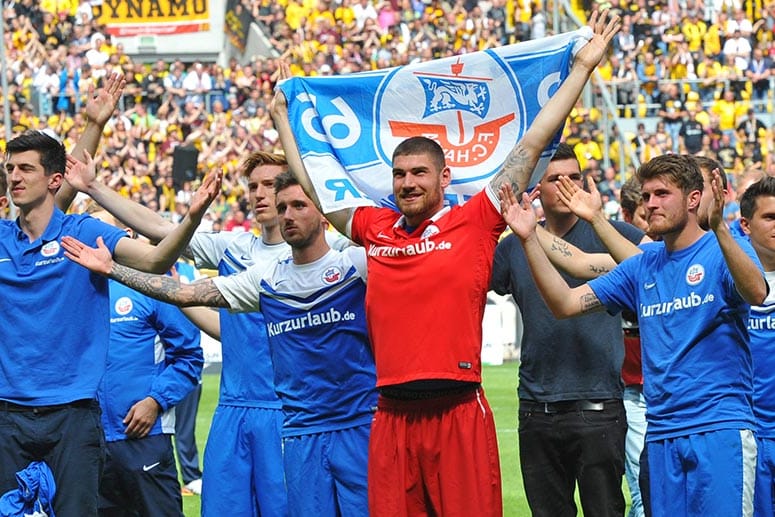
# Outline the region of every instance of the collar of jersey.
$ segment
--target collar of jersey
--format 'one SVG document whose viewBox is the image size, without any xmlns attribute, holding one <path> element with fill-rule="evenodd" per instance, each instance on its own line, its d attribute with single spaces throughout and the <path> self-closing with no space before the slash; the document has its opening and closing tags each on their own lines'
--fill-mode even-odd
<svg viewBox="0 0 775 517">
<path fill-rule="evenodd" d="M 424 221 L 418 226 L 415 229 L 412 233 L 414 233 L 421 228 L 425 228 L 429 224 L 437 221 L 448 212 L 451 210 L 451 206 L 445 206 L 435 214 L 431 218 Z M 399 219 L 394 223 L 393 227 L 395 230 L 400 229 L 405 229 L 406 225 L 406 219 L 404 215 L 401 215 Z"/>
</svg>

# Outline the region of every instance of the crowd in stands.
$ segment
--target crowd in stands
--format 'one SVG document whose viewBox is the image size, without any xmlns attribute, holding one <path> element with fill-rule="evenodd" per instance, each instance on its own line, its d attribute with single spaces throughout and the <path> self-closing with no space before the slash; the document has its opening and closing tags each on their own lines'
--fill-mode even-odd
<svg viewBox="0 0 775 517">
<path fill-rule="evenodd" d="M 89 0 L 17 1 L 4 3 L 12 135 L 30 128 L 52 128 L 71 148 L 85 122 L 78 112 L 89 89 L 109 73 L 121 70 L 129 81 L 121 107 L 108 126 L 97 158 L 103 179 L 122 194 L 176 218 L 187 209 L 187 200 L 196 185 L 173 177 L 173 151 L 180 146 L 197 148 L 199 173 L 220 166 L 226 172 L 222 198 L 214 203 L 207 224 L 219 227 L 249 228 L 243 199 L 244 181 L 237 173 L 239 161 L 250 150 L 278 151 L 278 136 L 267 111 L 278 73 L 275 57 L 254 56 L 243 64 L 232 58 L 228 64 L 177 61 L 135 62 L 95 19 Z M 609 7 L 621 14 L 624 24 L 600 73 L 618 105 L 619 117 L 643 119 L 635 132 L 622 131 L 627 148 L 621 163 L 617 139 L 609 146 L 610 166 L 604 158 L 600 102 L 576 108 L 566 124 L 565 138 L 575 149 L 583 167 L 595 175 L 615 217 L 620 185 L 636 164 L 670 151 L 719 157 L 732 181 L 748 169 L 759 168 L 775 174 L 775 130 L 769 126 L 772 98 L 770 84 L 774 52 L 775 6 L 753 0 L 615 0 L 610 4 L 576 6 L 579 17 L 594 7 Z M 345 74 L 465 53 L 544 36 L 554 31 L 541 4 L 509 0 L 340 0 L 242 0 L 295 75 Z"/>
</svg>

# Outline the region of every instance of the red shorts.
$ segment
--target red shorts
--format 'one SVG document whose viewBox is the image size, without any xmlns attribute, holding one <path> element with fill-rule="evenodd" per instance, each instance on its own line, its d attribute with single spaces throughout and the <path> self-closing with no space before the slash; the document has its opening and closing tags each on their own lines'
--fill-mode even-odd
<svg viewBox="0 0 775 517">
<path fill-rule="evenodd" d="M 480 388 L 474 392 L 425 400 L 407 401 L 380 397 L 371 429 L 368 466 L 369 509 L 372 517 L 392 517 L 425 515 L 464 516 L 502 516 L 501 481 L 496 433 L 492 412 Z"/>
</svg>

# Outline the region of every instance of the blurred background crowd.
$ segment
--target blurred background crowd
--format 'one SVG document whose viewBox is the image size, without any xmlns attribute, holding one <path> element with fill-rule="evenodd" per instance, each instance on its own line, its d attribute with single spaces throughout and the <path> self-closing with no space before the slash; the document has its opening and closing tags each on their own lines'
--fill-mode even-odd
<svg viewBox="0 0 775 517">
<path fill-rule="evenodd" d="M 70 149 L 86 123 L 79 113 L 90 85 L 98 85 L 107 74 L 120 70 L 127 77 L 127 88 L 116 114 L 108 124 L 97 159 L 100 177 L 117 191 L 172 218 L 181 217 L 202 173 L 217 166 L 226 172 L 222 196 L 212 207 L 204 228 L 249 231 L 253 226 L 245 206 L 245 184 L 238 171 L 241 158 L 250 150 L 279 151 L 278 137 L 267 111 L 277 76 L 277 56 L 288 60 L 295 75 L 349 74 L 486 49 L 566 31 L 548 5 L 511 0 L 302 0 L 242 0 L 242 5 L 264 32 L 275 52 L 272 56 L 257 55 L 242 63 L 232 58 L 225 67 L 213 62 L 166 60 L 135 63 L 97 22 L 90 0 L 21 0 L 4 2 L 5 42 L 12 137 L 27 129 L 53 128 Z M 775 121 L 772 114 L 775 5 L 761 0 L 617 0 L 612 4 L 584 0 L 572 5 L 566 15 L 581 24 L 593 8 L 610 8 L 622 16 L 624 24 L 605 63 L 567 122 L 564 139 L 573 146 L 584 170 L 596 178 L 611 218 L 619 217 L 619 188 L 639 163 L 669 151 L 717 157 L 731 180 L 729 218 L 735 217 L 734 188 L 747 173 L 758 170 L 775 175 Z M 193 160 L 188 178 L 173 175 L 173 165 L 184 149 Z M 6 128 L 2 127 L 0 147 L 4 147 Z"/>
</svg>

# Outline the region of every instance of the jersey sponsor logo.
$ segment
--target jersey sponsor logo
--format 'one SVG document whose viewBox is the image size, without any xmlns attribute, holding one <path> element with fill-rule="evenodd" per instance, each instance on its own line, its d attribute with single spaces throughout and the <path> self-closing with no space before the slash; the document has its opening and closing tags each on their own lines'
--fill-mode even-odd
<svg viewBox="0 0 775 517">
<path fill-rule="evenodd" d="M 133 308 L 132 300 L 128 297 L 120 297 L 113 306 L 117 314 L 124 316 L 131 312 Z"/>
<path fill-rule="evenodd" d="M 333 266 L 328 268 L 323 272 L 322 279 L 325 284 L 331 285 L 339 282 L 342 278 L 342 273 L 340 269 Z"/>
<path fill-rule="evenodd" d="M 158 466 L 160 463 L 161 462 L 156 462 L 154 463 L 149 465 L 145 465 L 145 463 L 142 468 L 144 472 L 147 472 Z"/>
<path fill-rule="evenodd" d="M 48 258 L 55 256 L 59 253 L 60 249 L 60 244 L 56 241 L 51 241 L 42 246 L 41 251 L 41 255 Z"/>
<path fill-rule="evenodd" d="M 747 328 L 752 331 L 756 331 L 765 330 L 770 331 L 775 330 L 775 317 L 769 314 L 765 317 L 753 317 L 749 318 Z M 753 310 L 751 314 L 754 314 Z"/>
<path fill-rule="evenodd" d="M 425 240 L 400 247 L 394 246 L 379 246 L 371 244 L 368 249 L 368 255 L 378 257 L 390 257 L 411 256 L 420 255 L 437 251 L 452 250 L 452 243 L 445 241 L 441 241 L 438 243 L 428 239 Z"/>
<path fill-rule="evenodd" d="M 640 316 L 645 318 L 655 316 L 668 315 L 676 311 L 698 307 L 704 304 L 711 303 L 716 299 L 713 293 L 706 294 L 704 298 L 698 294 L 692 291 L 688 296 L 678 297 L 671 300 L 652 304 L 641 304 L 640 309 Z"/>
<path fill-rule="evenodd" d="M 656 286 L 656 282 L 647 282 L 645 283 L 644 284 L 644 289 L 647 290 L 651 289 Z"/>
<path fill-rule="evenodd" d="M 693 286 L 698 285 L 704 279 L 705 275 L 704 267 L 700 264 L 692 264 L 688 269 L 686 273 L 686 281 L 688 285 Z"/>
<path fill-rule="evenodd" d="M 279 335 L 285 333 L 323 325 L 327 325 L 341 321 L 354 321 L 356 316 L 352 311 L 347 311 L 343 313 L 332 307 L 326 311 L 320 312 L 309 312 L 302 316 L 282 321 L 274 322 L 267 322 L 267 330 L 270 337 Z"/>
</svg>

